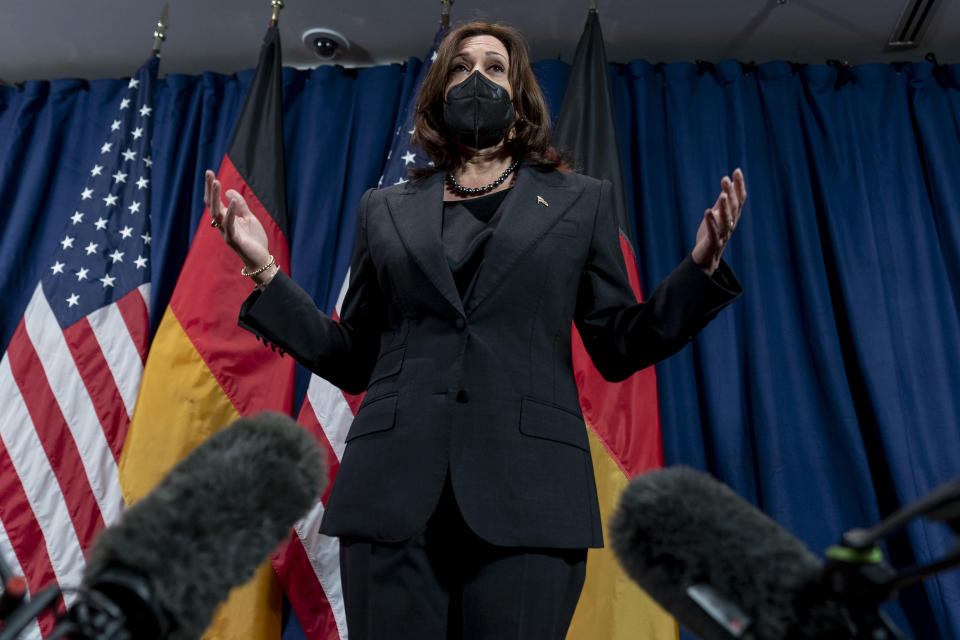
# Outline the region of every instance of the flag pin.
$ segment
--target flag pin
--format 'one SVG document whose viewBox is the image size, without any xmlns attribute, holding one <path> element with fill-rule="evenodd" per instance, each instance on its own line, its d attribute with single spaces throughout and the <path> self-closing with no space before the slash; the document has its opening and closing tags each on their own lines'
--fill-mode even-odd
<svg viewBox="0 0 960 640">
<path fill-rule="evenodd" d="M 538 195 L 537 198 L 537 202 L 540 206 L 541 205 L 549 207 L 548 203 L 542 196 Z"/>
</svg>

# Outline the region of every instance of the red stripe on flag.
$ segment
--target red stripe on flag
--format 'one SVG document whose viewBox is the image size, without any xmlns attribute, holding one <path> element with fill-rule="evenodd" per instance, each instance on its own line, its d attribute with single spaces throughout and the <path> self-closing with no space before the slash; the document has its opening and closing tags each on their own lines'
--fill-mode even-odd
<svg viewBox="0 0 960 640">
<path fill-rule="evenodd" d="M 101 425 L 110 426 L 103 432 L 115 461 L 119 461 L 129 421 L 124 402 L 112 373 L 102 352 L 98 341 L 87 319 L 83 318 L 63 331 L 64 337 Z"/>
<path fill-rule="evenodd" d="M 30 594 L 36 595 L 46 586 L 56 584 L 56 577 L 46 547 L 44 535 L 31 509 L 27 498 L 4 443 L 0 439 L 0 517 L 19 563 L 21 567 L 29 567 L 26 571 L 29 590 Z M 38 618 L 42 634 L 46 636 L 52 632 L 54 625 L 54 618 L 52 614 L 46 613 Z"/>
<path fill-rule="evenodd" d="M 141 358 L 142 364 L 146 361 L 148 346 L 148 339 L 149 313 L 147 304 L 143 297 L 138 289 L 134 289 L 116 302 L 117 307 Z"/>
<path fill-rule="evenodd" d="M 9 343 L 7 354 L 12 373 L 52 469 L 56 477 L 72 520 L 77 537 L 82 549 L 87 549 L 92 541 L 96 532 L 104 527 L 104 520 L 94 497 L 79 451 L 42 368 L 39 358 L 26 332 L 25 325 L 22 320 Z"/>
<path fill-rule="evenodd" d="M 607 382 L 594 368 L 580 336 L 574 327 L 572 339 L 572 351 L 575 375 L 580 395 L 582 411 L 588 424 L 615 462 L 628 478 L 649 470 L 663 467 L 664 462 L 655 369 L 651 366 L 618 383 Z M 642 293 L 633 250 L 627 239 L 621 233 L 620 242 L 630 283 L 638 302 L 642 300 Z"/>
<path fill-rule="evenodd" d="M 325 505 L 339 466 L 339 461 L 326 435 L 318 421 L 314 409 L 306 398 L 302 405 L 297 421 L 301 425 L 316 438 L 318 442 L 324 451 L 327 462 L 328 476 L 328 486 L 321 500 Z"/>
<path fill-rule="evenodd" d="M 237 326 L 237 312 L 253 287 L 239 275 L 242 265 L 240 259 L 225 245 L 218 231 L 208 226 L 209 210 L 205 211 L 168 306 L 237 411 L 243 416 L 264 410 L 272 410 L 288 414 L 292 413 L 293 363 L 289 358 L 283 359 L 258 342 L 254 336 Z M 218 176 L 224 192 L 233 188 L 243 196 L 250 209 L 263 225 L 276 263 L 284 270 L 289 270 L 289 250 L 286 238 L 226 155 L 224 156 Z"/>
<path fill-rule="evenodd" d="M 339 632 L 330 604 L 311 564 L 300 539 L 294 530 L 289 541 L 274 554 L 273 559 L 274 568 L 306 637 L 311 640 L 340 640 Z"/>
</svg>

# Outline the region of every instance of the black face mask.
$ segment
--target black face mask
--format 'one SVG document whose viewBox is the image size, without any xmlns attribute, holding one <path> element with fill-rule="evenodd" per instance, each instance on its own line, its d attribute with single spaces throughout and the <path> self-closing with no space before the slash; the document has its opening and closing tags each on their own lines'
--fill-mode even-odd
<svg viewBox="0 0 960 640">
<path fill-rule="evenodd" d="M 495 145 L 503 140 L 515 120 L 515 111 L 506 89 L 488 79 L 477 70 L 464 81 L 450 88 L 447 94 L 443 120 L 457 140 L 465 146 L 475 149 L 484 149 Z"/>
</svg>

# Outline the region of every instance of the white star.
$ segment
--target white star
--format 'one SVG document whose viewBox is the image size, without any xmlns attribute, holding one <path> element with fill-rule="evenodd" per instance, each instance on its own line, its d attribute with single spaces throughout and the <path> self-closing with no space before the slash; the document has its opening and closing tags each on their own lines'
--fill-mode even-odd
<svg viewBox="0 0 960 640">
<path fill-rule="evenodd" d="M 63 249 L 72 248 L 73 246 L 74 238 L 69 236 L 65 236 L 61 243 Z"/>
<path fill-rule="evenodd" d="M 103 198 L 103 200 L 107 206 L 114 206 L 118 198 L 119 197 L 115 195 L 109 194 Z"/>
<path fill-rule="evenodd" d="M 121 121 L 120 120 L 116 120 L 112 122 L 111 127 L 111 131 L 118 131 L 121 125 Z"/>
<path fill-rule="evenodd" d="M 125 252 L 120 252 L 119 250 L 115 250 L 114 253 L 108 256 L 113 260 L 113 263 L 121 262 Z"/>
<path fill-rule="evenodd" d="M 144 105 L 140 108 L 139 112 L 141 116 L 150 116 L 152 112 L 152 108 L 145 105 Z"/>
<path fill-rule="evenodd" d="M 78 281 L 84 280 L 87 279 L 87 275 L 89 270 L 88 268 L 82 268 L 76 272 L 77 277 Z"/>
<path fill-rule="evenodd" d="M 125 183 L 128 174 L 122 172 L 118 170 L 112 177 L 116 183 Z"/>
<path fill-rule="evenodd" d="M 437 56 L 437 52 L 438 51 L 434 50 L 431 55 L 430 60 L 432 62 L 436 60 Z"/>
<path fill-rule="evenodd" d="M 133 161 L 136 157 L 136 153 L 132 149 L 128 149 L 121 153 L 125 161 Z"/>
<path fill-rule="evenodd" d="M 63 269 L 66 264 L 56 261 L 54 265 L 51 266 L 52 274 L 58 274 L 63 273 Z"/>
<path fill-rule="evenodd" d="M 103 168 L 101 165 L 95 165 L 91 171 L 91 176 L 97 176 L 101 175 Z"/>
<path fill-rule="evenodd" d="M 72 221 L 74 225 L 75 225 L 81 222 L 83 218 L 84 214 L 82 212 L 76 211 L 75 212 L 71 218 Z"/>
<path fill-rule="evenodd" d="M 139 139 L 143 134 L 143 129 L 140 127 L 138 127 L 132 131 L 131 134 L 134 139 Z"/>
<path fill-rule="evenodd" d="M 121 101 L 120 109 L 123 110 L 129 107 L 130 101 L 129 99 L 125 98 Z"/>
<path fill-rule="evenodd" d="M 379 189 L 382 185 L 383 180 L 383 176 L 382 175 L 378 181 L 378 187 Z"/>
<path fill-rule="evenodd" d="M 387 160 L 388 161 L 391 159 L 392 155 L 392 149 L 388 151 Z"/>
<path fill-rule="evenodd" d="M 68 302 L 68 307 L 76 306 L 78 303 L 79 296 L 76 295 L 78 294 L 73 294 L 68 298 L 66 300 L 67 304 Z"/>
<path fill-rule="evenodd" d="M 91 255 L 95 253 L 98 247 L 98 244 L 91 241 L 87 246 L 85 249 L 87 255 Z"/>
<path fill-rule="evenodd" d="M 412 129 L 408 131 L 409 136 L 410 135 L 413 135 L 415 131 L 415 129 Z"/>
<path fill-rule="evenodd" d="M 116 278 L 108 275 L 106 275 L 98 280 L 103 283 L 104 288 L 109 287 L 114 287 L 114 282 Z"/>
<path fill-rule="evenodd" d="M 131 236 L 132 232 L 133 231 L 131 227 L 127 226 L 125 226 L 120 232 L 121 237 L 125 239 L 129 238 Z"/>
<path fill-rule="evenodd" d="M 141 203 L 139 202 L 132 202 L 128 207 L 129 210 L 131 214 L 139 213 L 140 209 Z"/>
<path fill-rule="evenodd" d="M 93 190 L 89 188 L 85 188 L 81 194 L 81 198 L 82 200 L 91 199 L 93 191 Z"/>
<path fill-rule="evenodd" d="M 405 165 L 415 162 L 415 156 L 416 155 L 409 151 L 408 152 L 404 154 L 403 159 L 405 163 Z"/>
<path fill-rule="evenodd" d="M 149 180 L 143 177 L 140 177 L 137 181 L 136 183 L 138 187 L 138 189 L 143 189 L 147 187 L 149 183 Z"/>
<path fill-rule="evenodd" d="M 95 228 L 98 230 L 103 230 L 107 225 L 107 220 L 101 217 L 93 224 L 95 224 Z"/>
<path fill-rule="evenodd" d="M 150 245 L 151 241 L 151 237 L 149 233 L 140 236 L 143 240 L 145 245 Z"/>
<path fill-rule="evenodd" d="M 112 143 L 108 142 L 106 142 L 102 145 L 101 150 L 101 154 L 104 154 L 110 152 L 112 148 Z"/>
<path fill-rule="evenodd" d="M 152 165 L 152 160 L 150 156 L 145 156 L 143 159 L 145 164 L 148 168 L 153 166 Z"/>
<path fill-rule="evenodd" d="M 148 260 L 141 255 L 134 261 L 137 269 L 144 268 L 145 268 L 147 261 Z"/>
<path fill-rule="evenodd" d="M 405 183 L 409 181 L 405 179 L 401 177 L 402 178 L 398 178 L 398 180 L 393 184 L 397 185 Z"/>
<path fill-rule="evenodd" d="M 139 84 L 139 80 L 135 78 L 131 78 L 128 85 L 128 88 L 137 88 Z"/>
</svg>

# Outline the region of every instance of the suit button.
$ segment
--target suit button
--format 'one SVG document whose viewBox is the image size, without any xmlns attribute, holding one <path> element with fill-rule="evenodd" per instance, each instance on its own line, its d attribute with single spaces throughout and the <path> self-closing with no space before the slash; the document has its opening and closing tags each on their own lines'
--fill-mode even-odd
<svg viewBox="0 0 960 640">
<path fill-rule="evenodd" d="M 466 389 L 461 389 L 456 393 L 456 398 L 457 402 L 462 403 L 467 403 L 469 400 L 469 394 Z"/>
<path fill-rule="evenodd" d="M 458 331 L 462 331 L 465 327 L 465 322 L 463 318 L 458 317 L 455 321 L 455 326 Z"/>
</svg>

